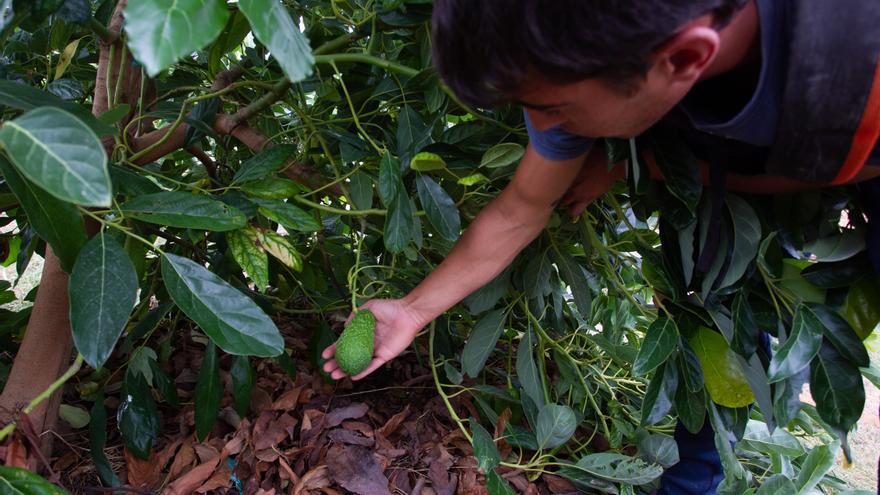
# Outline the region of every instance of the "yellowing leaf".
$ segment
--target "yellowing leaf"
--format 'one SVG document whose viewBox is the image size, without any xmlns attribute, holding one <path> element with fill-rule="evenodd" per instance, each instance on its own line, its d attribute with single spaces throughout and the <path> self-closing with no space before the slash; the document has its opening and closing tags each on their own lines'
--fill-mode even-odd
<svg viewBox="0 0 880 495">
<path fill-rule="evenodd" d="M 690 343 L 699 360 L 704 373 L 706 389 L 713 401 L 720 405 L 731 408 L 745 407 L 755 401 L 754 394 L 749 386 L 744 373 L 735 356 L 722 335 L 705 327 L 700 327 Z"/>
<path fill-rule="evenodd" d="M 77 51 L 81 37 L 69 43 L 63 51 L 59 59 L 54 76 L 54 80 L 57 80 L 61 78 L 70 64 Z"/>
<path fill-rule="evenodd" d="M 273 256 L 285 265 L 297 271 L 302 270 L 302 257 L 295 247 L 291 245 L 286 238 L 275 232 L 267 230 L 255 230 L 247 232 L 250 235 L 255 235 L 264 250 Z"/>
</svg>

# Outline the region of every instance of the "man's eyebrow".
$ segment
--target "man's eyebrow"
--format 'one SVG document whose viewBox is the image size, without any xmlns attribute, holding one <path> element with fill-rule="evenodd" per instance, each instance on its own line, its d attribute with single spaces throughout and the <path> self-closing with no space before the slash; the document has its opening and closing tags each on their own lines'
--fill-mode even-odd
<svg viewBox="0 0 880 495">
<path fill-rule="evenodd" d="M 537 110 L 541 110 L 545 111 L 562 106 L 565 103 L 541 104 L 536 104 L 514 99 L 513 102 L 527 108 Z"/>
</svg>

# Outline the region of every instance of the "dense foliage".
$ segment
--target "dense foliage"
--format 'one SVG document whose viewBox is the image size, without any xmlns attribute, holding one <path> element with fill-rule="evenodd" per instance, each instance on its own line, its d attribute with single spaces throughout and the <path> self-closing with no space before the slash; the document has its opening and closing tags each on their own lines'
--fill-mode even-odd
<svg viewBox="0 0 880 495">
<path fill-rule="evenodd" d="M 78 353 L 95 370 L 81 394 L 92 402 L 93 457 L 106 484 L 118 482 L 100 450 L 106 421 L 102 390 L 120 382 L 125 398 L 118 410 L 118 426 L 130 452 L 147 458 L 157 436 L 159 408 L 180 408 L 176 390 L 160 364 L 175 352 L 175 334 L 192 331 L 205 346 L 194 405 L 197 436 L 206 437 L 217 416 L 221 394 L 218 353 L 235 355 L 231 369 L 239 414 L 246 414 L 253 373 L 247 356 L 271 357 L 289 365 L 281 334 L 269 314 L 333 315 L 374 297 L 401 297 L 439 263 L 477 212 L 503 188 L 523 154 L 526 137 L 519 109 L 472 110 L 445 89 L 431 67 L 430 0 L 284 0 L 194 1 L 115 0 L 6 0 L 2 20 L 0 164 L 4 264 L 23 272 L 35 253 L 53 252 L 70 275 L 71 330 Z M 725 465 L 724 493 L 810 493 L 816 486 L 845 488 L 827 473 L 864 407 L 863 374 L 876 381 L 863 343 L 880 320 L 880 287 L 865 254 L 865 220 L 855 187 L 776 197 L 713 196 L 696 175 L 696 160 L 675 134 L 658 130 L 636 140 L 605 142 L 611 161 L 627 161 L 629 179 L 574 220 L 561 212 L 504 273 L 431 325 L 426 333 L 437 390 L 447 402 L 464 393 L 475 403 L 480 417 L 454 417 L 471 441 L 492 494 L 512 490 L 493 469 L 501 463 L 536 475 L 553 470 L 585 489 L 608 493 L 647 493 L 679 455 L 670 434 L 677 417 L 691 432 L 711 423 Z M 0 313 L 3 350 L 14 356 L 30 310 Z M 315 332 L 313 357 L 336 338 L 324 325 Z M 668 181 L 650 182 L 645 162 L 654 158 Z M 800 390 L 808 382 L 817 406 L 801 403 Z M 500 425 L 502 440 L 488 433 Z"/>
</svg>

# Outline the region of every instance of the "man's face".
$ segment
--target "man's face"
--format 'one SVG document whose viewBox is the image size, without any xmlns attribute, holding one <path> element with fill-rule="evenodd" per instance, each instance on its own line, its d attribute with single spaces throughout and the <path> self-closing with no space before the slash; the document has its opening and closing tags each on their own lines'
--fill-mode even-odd
<svg viewBox="0 0 880 495">
<path fill-rule="evenodd" d="M 556 84 L 536 76 L 526 85 L 526 89 L 515 95 L 515 100 L 523 104 L 534 127 L 539 131 L 558 126 L 572 134 L 589 137 L 616 137 L 627 138 L 639 135 L 658 121 L 682 99 L 691 87 L 668 83 L 669 79 L 650 70 L 644 80 L 636 80 L 625 88 L 612 88 L 610 82 L 590 79 L 568 84 Z"/>
</svg>

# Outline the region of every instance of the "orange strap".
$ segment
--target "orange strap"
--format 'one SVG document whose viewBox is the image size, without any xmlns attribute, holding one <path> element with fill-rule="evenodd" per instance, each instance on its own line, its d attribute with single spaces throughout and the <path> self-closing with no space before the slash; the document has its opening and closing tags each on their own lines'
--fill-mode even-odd
<svg viewBox="0 0 880 495">
<path fill-rule="evenodd" d="M 880 60 L 878 60 L 873 85 L 865 106 L 864 112 L 858 128 L 854 136 L 852 144 L 846 160 L 832 184 L 838 185 L 851 181 L 863 167 L 880 137 Z"/>
</svg>

